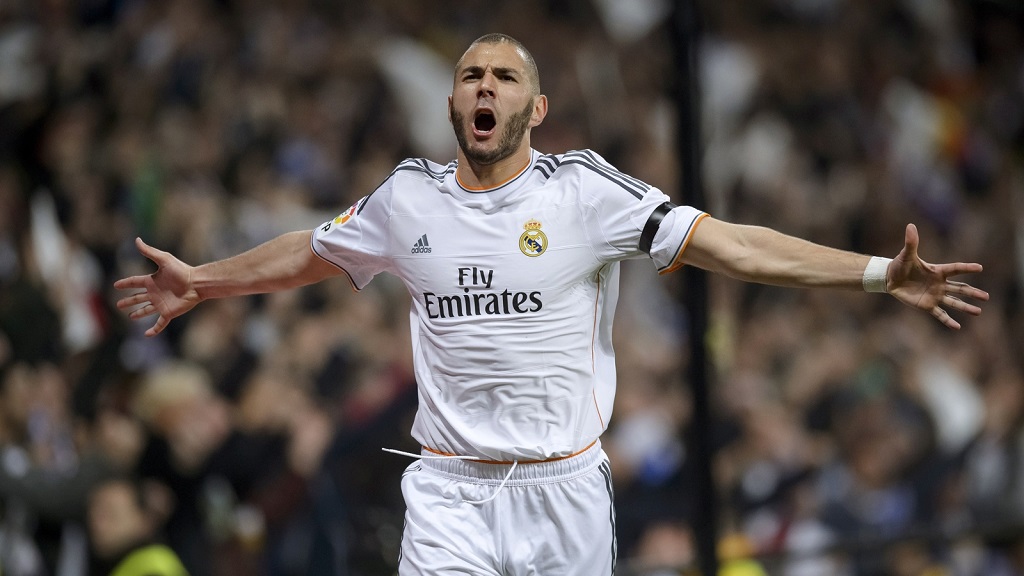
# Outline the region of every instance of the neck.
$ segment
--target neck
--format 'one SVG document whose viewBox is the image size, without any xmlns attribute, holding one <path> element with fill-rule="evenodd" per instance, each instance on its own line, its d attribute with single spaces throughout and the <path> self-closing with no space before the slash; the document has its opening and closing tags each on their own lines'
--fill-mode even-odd
<svg viewBox="0 0 1024 576">
<path fill-rule="evenodd" d="M 530 163 L 532 151 L 529 145 L 525 145 L 511 155 L 492 164 L 482 165 L 469 160 L 461 149 L 458 152 L 458 161 L 457 176 L 461 184 L 467 188 L 487 189 L 496 187 L 515 177 Z"/>
</svg>

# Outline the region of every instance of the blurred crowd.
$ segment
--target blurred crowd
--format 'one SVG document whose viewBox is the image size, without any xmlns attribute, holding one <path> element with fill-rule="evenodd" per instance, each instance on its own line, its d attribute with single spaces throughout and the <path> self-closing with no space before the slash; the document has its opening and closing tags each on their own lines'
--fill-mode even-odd
<svg viewBox="0 0 1024 576">
<path fill-rule="evenodd" d="M 471 1 L 193 0 L 0 0 L 0 572 L 7 576 L 105 575 L 136 552 L 169 575 L 388 575 L 396 569 L 403 510 L 398 479 L 409 461 L 379 449 L 417 450 L 408 433 L 415 404 L 404 287 L 381 276 L 358 295 L 342 280 L 284 293 L 204 303 L 153 339 L 115 307 L 114 279 L 153 270 L 134 248 L 135 236 L 194 265 L 231 255 L 287 231 L 316 227 L 369 192 L 406 156 L 453 159 L 456 146 L 444 114 L 454 63 L 471 40 L 491 30 L 512 34 L 533 51 L 552 109 L 532 141 L 544 153 L 591 147 L 619 168 L 687 202 L 679 168 L 674 94 L 684 80 L 674 68 L 671 5 L 664 0 Z M 622 571 L 631 574 L 680 574 L 695 562 L 692 441 L 699 433 L 712 435 L 724 574 L 741 575 L 1007 576 L 1024 574 L 1024 170 L 1024 8 L 1016 0 L 711 0 L 701 3 L 700 70 L 706 209 L 718 218 L 767 226 L 836 247 L 891 257 L 900 250 L 907 221 L 919 226 L 925 261 L 981 261 L 985 273 L 966 280 L 992 293 L 983 315 L 955 332 L 889 298 L 858 293 L 791 291 L 710 278 L 713 428 L 692 428 L 686 310 L 678 304 L 682 274 L 659 279 L 648 261 L 625 262 L 616 335 L 620 376 L 614 419 L 602 442 L 613 463 Z"/>
</svg>

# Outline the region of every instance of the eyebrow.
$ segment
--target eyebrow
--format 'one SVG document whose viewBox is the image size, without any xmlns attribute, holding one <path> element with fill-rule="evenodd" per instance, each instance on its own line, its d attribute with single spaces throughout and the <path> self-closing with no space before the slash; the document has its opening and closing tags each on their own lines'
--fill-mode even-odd
<svg viewBox="0 0 1024 576">
<path fill-rule="evenodd" d="M 509 75 L 517 77 L 523 76 L 522 74 L 518 69 L 510 67 L 491 67 L 492 73 L 496 76 Z M 486 68 L 478 65 L 465 66 L 460 72 L 460 75 L 471 74 L 477 74 L 482 75 Z"/>
</svg>

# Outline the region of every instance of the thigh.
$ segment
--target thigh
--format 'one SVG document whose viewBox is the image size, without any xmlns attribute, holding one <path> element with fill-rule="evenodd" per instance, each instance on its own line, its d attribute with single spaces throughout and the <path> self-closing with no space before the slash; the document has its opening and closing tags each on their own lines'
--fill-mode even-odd
<svg viewBox="0 0 1024 576">
<path fill-rule="evenodd" d="M 506 551 L 504 567 L 508 576 L 533 576 L 557 574 L 565 576 L 601 576 L 614 574 L 617 552 L 611 474 L 605 458 L 601 464 L 582 476 L 561 482 L 509 488 L 502 496 L 503 547 Z"/>
<path fill-rule="evenodd" d="M 408 467 L 402 479 L 402 490 L 406 505 L 405 523 L 400 551 L 399 576 L 439 576 L 446 575 L 501 576 L 496 553 L 494 507 L 469 504 L 464 501 L 479 499 L 495 487 L 457 482 L 423 470 L 420 463 L 416 462 Z"/>
</svg>

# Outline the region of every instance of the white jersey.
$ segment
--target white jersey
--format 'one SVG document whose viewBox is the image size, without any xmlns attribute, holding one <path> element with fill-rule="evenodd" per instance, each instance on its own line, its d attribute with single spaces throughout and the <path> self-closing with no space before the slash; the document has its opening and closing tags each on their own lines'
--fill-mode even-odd
<svg viewBox="0 0 1024 576">
<path fill-rule="evenodd" d="M 411 434 L 428 450 L 500 461 L 549 459 L 574 454 L 592 444 L 605 430 L 611 416 L 616 380 L 611 328 L 618 294 L 618 260 L 650 256 L 663 274 L 681 266 L 680 256 L 704 212 L 688 207 L 672 207 L 665 193 L 615 169 L 590 150 L 553 155 L 532 151 L 530 163 L 512 179 L 492 189 L 478 190 L 462 186 L 456 175 L 457 161 L 443 166 L 420 158 L 403 161 L 377 190 L 313 232 L 312 249 L 320 256 L 343 269 L 358 291 L 378 273 L 388 272 L 403 280 L 413 299 L 410 317 L 415 374 L 418 383 L 419 406 Z M 648 229 L 643 251 L 640 238 L 654 213 L 661 221 Z"/>
</svg>

